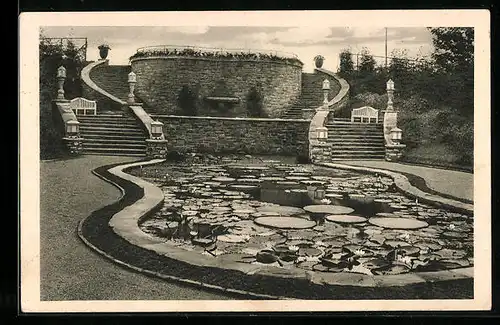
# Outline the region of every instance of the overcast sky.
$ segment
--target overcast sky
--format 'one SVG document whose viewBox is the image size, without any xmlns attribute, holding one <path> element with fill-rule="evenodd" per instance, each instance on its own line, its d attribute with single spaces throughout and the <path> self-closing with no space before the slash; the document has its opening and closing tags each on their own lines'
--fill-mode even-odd
<svg viewBox="0 0 500 325">
<path fill-rule="evenodd" d="M 137 48 L 152 45 L 188 45 L 223 48 L 276 50 L 295 53 L 304 64 L 304 70 L 309 72 L 313 70 L 314 64 L 313 59 L 315 55 L 320 54 L 325 57 L 324 68 L 336 71 L 338 64 L 338 56 L 340 51 L 345 48 L 350 48 L 354 53 L 359 51 L 366 46 L 372 54 L 383 56 L 385 52 L 385 28 L 348 27 L 255 27 L 251 26 L 239 27 L 220 26 L 212 27 L 205 26 L 141 27 L 82 27 L 58 27 L 42 27 L 42 34 L 46 37 L 88 37 L 88 47 L 87 56 L 88 60 L 95 60 L 99 57 L 97 46 L 105 41 L 111 48 L 109 56 L 110 64 L 128 64 L 128 58 L 135 53 Z M 432 40 L 430 32 L 426 28 L 418 27 L 408 27 L 400 28 L 390 27 L 387 32 L 388 40 L 388 53 L 395 49 L 406 49 L 410 57 L 415 57 L 420 54 L 427 55 L 432 51 Z"/>
</svg>

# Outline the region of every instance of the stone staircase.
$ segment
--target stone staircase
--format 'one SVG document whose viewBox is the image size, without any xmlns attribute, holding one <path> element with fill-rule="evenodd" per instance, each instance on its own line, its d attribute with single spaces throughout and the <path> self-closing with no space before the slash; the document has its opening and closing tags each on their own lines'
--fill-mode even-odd
<svg viewBox="0 0 500 325">
<path fill-rule="evenodd" d="M 104 64 L 96 67 L 92 70 L 89 76 L 94 81 L 97 86 L 120 99 L 126 101 L 128 96 L 129 91 L 128 80 L 128 75 L 131 71 L 131 67 L 128 65 L 110 65 Z"/>
<path fill-rule="evenodd" d="M 283 118 L 290 119 L 299 119 L 303 118 L 302 109 L 315 109 L 323 104 L 323 96 L 322 85 L 325 78 L 329 79 L 331 87 L 329 94 L 329 99 L 333 98 L 339 91 L 340 87 L 337 81 L 330 77 L 328 78 L 325 74 L 318 72 L 313 73 L 302 73 L 302 77 L 301 94 L 299 100 L 284 114 Z"/>
<path fill-rule="evenodd" d="M 80 123 L 80 129 L 81 135 L 84 139 L 83 144 L 83 153 L 91 155 L 108 155 L 131 156 L 136 156 L 143 157 L 146 153 L 146 134 L 133 117 L 118 113 L 111 114 L 107 113 L 93 116 L 77 116 Z"/>
<path fill-rule="evenodd" d="M 364 123 L 352 122 L 348 119 L 344 118 L 334 118 L 329 120 L 326 126 L 328 129 L 328 136 L 327 143 L 331 145 L 330 150 L 330 160 L 369 159 L 384 159 L 385 155 L 385 143 L 383 133 L 383 123 Z"/>
</svg>

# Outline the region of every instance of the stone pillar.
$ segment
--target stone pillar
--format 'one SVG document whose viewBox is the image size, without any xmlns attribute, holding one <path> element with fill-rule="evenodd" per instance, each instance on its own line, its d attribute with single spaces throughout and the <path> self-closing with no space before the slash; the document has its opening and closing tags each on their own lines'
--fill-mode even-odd
<svg viewBox="0 0 500 325">
<path fill-rule="evenodd" d="M 168 153 L 167 140 L 147 139 L 146 140 L 146 154 L 147 158 L 152 159 L 165 159 Z"/>
<path fill-rule="evenodd" d="M 64 66 L 60 66 L 57 71 L 57 77 L 56 77 L 58 85 L 58 92 L 56 100 L 60 101 L 64 101 L 65 99 L 65 95 L 63 87 L 64 86 L 64 82 L 66 78 L 66 69 Z"/>
<path fill-rule="evenodd" d="M 398 161 L 402 156 L 406 147 L 406 145 L 400 143 L 401 139 L 402 131 L 397 127 L 397 123 L 398 113 L 393 107 L 394 91 L 394 83 L 391 79 L 387 83 L 387 90 L 388 98 L 387 107 L 384 113 L 383 127 L 385 143 L 385 159 L 388 161 Z"/>
<path fill-rule="evenodd" d="M 323 82 L 322 88 L 324 97 L 323 102 L 324 105 L 328 104 L 329 100 L 328 99 L 328 94 L 330 90 L 330 83 L 328 79 L 325 79 Z"/>
<path fill-rule="evenodd" d="M 81 154 L 81 153 L 83 149 L 83 141 L 84 139 L 79 136 L 77 137 L 65 137 L 64 136 L 63 141 L 70 155 L 75 156 Z"/>
<path fill-rule="evenodd" d="M 129 92 L 128 97 L 128 103 L 131 104 L 135 103 L 135 97 L 134 93 L 136 81 L 136 75 L 135 73 L 131 71 L 128 75 Z"/>
</svg>

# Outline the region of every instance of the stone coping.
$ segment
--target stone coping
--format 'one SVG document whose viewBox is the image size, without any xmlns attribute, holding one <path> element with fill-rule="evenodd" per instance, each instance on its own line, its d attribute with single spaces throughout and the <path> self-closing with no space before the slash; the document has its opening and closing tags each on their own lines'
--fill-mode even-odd
<svg viewBox="0 0 500 325">
<path fill-rule="evenodd" d="M 317 272 L 295 269 L 280 268 L 275 266 L 239 263 L 223 255 L 217 258 L 204 256 L 199 253 L 188 251 L 176 246 L 169 242 L 150 235 L 142 231 L 139 226 L 140 221 L 157 207 L 162 204 L 164 199 L 162 190 L 157 186 L 137 177 L 128 174 L 123 170 L 142 165 L 153 165 L 164 161 L 162 158 L 148 161 L 137 162 L 116 166 L 108 170 L 111 174 L 134 183 L 144 190 L 144 196 L 133 204 L 124 208 L 110 219 L 109 225 L 116 234 L 132 244 L 164 256 L 193 265 L 238 271 L 248 275 L 257 275 L 271 277 L 294 279 L 305 281 L 315 284 L 330 286 L 383 287 L 401 286 L 420 283 L 464 279 L 471 279 L 474 275 L 474 267 L 461 268 L 431 272 L 421 272 L 393 275 L 369 275 L 354 273 L 337 273 Z M 326 164 L 320 164 L 328 167 L 339 168 L 346 167 L 346 165 Z M 384 171 L 371 171 L 381 173 Z"/>
<path fill-rule="evenodd" d="M 209 120 L 233 121 L 237 121 L 260 122 L 299 122 L 308 123 L 311 121 L 304 119 L 294 119 L 272 118 L 259 118 L 237 117 L 224 117 L 202 116 L 193 116 L 171 115 L 159 115 L 153 114 L 150 116 L 157 119 L 159 118 L 176 119 Z"/>
<path fill-rule="evenodd" d="M 103 60 L 99 60 L 95 62 L 89 64 L 82 69 L 81 73 L 81 77 L 84 83 L 89 87 L 95 91 L 117 103 L 121 105 L 125 105 L 128 103 L 116 97 L 99 87 L 90 77 L 90 73 L 92 69 L 100 65 L 104 64 L 108 64 L 109 61 L 106 59 Z"/>
<path fill-rule="evenodd" d="M 354 166 L 336 163 L 317 163 L 317 165 L 327 167 L 342 169 L 365 172 L 381 174 L 392 178 L 396 186 L 400 191 L 409 196 L 420 199 L 422 202 L 452 210 L 472 216 L 473 216 L 474 210 L 473 204 L 468 204 L 455 200 L 442 197 L 438 195 L 428 193 L 421 190 L 412 185 L 411 184 L 407 177 L 399 173 L 383 169 L 372 168 L 370 167 Z"/>
<path fill-rule="evenodd" d="M 196 57 L 192 56 L 167 55 L 155 55 L 153 56 L 149 56 L 137 57 L 130 59 L 131 64 L 136 61 L 156 59 L 162 59 L 166 60 L 173 59 L 196 60 L 203 61 L 222 62 L 247 62 L 251 63 L 274 64 L 286 65 L 303 68 L 303 64 L 288 62 L 284 60 L 255 59 L 245 59 L 223 58 L 220 57 L 218 58 Z"/>
</svg>

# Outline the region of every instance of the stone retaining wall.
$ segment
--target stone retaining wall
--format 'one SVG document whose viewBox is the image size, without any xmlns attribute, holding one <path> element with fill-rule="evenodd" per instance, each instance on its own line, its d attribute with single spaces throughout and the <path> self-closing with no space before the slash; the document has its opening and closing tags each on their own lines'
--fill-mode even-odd
<svg viewBox="0 0 500 325">
<path fill-rule="evenodd" d="M 163 130 L 169 151 L 191 152 L 228 153 L 239 153 L 265 155 L 287 155 L 308 157 L 308 140 L 309 120 L 280 119 L 248 118 L 197 117 L 176 116 L 168 115 L 152 116 L 164 124 Z"/>
<path fill-rule="evenodd" d="M 301 90 L 301 83 L 302 65 L 278 61 L 229 59 L 225 58 L 215 59 L 192 57 L 170 57 L 155 57 L 139 58 L 131 60 L 132 71 L 137 75 L 136 95 L 144 101 L 146 105 L 155 109 L 157 114 L 167 114 L 186 115 L 180 109 L 178 103 L 179 93 L 183 86 L 188 86 L 195 94 L 197 98 L 198 115 L 209 116 L 247 117 L 246 101 L 249 93 L 253 86 L 260 90 L 263 98 L 263 108 L 268 118 L 281 117 L 285 111 L 295 103 L 299 97 Z M 206 101 L 206 97 L 229 97 L 238 98 L 239 102 L 229 109 L 214 108 Z"/>
</svg>

